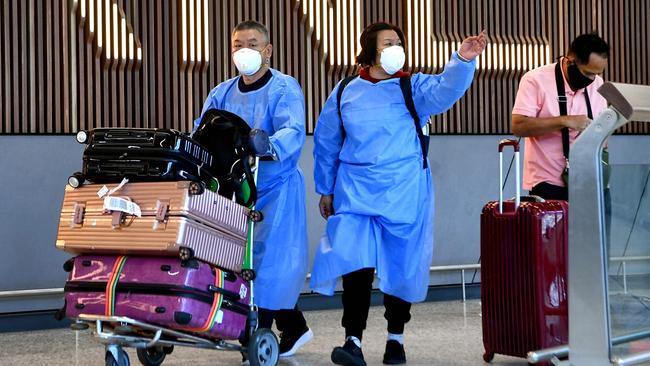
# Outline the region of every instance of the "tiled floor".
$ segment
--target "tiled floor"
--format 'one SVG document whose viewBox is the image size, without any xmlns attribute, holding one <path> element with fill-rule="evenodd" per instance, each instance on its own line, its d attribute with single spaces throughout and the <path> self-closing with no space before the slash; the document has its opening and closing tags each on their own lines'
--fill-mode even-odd
<svg viewBox="0 0 650 366">
<path fill-rule="evenodd" d="M 408 365 L 446 365 L 483 365 L 482 355 L 483 351 L 481 329 L 480 301 L 472 300 L 464 304 L 458 301 L 415 304 L 412 311 L 412 320 L 407 326 L 405 337 Z M 104 349 L 88 331 L 78 332 L 67 329 L 11 333 L 0 333 L 0 365 L 103 365 Z M 332 365 L 329 358 L 332 347 L 342 344 L 343 335 L 340 323 L 341 310 L 305 312 L 308 322 L 315 334 L 314 339 L 299 351 L 296 356 L 281 361 L 280 365 Z M 241 359 L 238 353 L 177 347 L 165 360 L 164 365 L 239 365 Z M 368 328 L 364 336 L 363 350 L 369 365 L 380 365 L 386 336 L 382 307 L 372 307 L 370 314 Z M 527 365 L 526 360 L 497 355 L 492 365 Z M 139 364 L 134 350 L 128 349 L 132 364 Z M 637 348 L 650 347 L 647 342 L 635 344 Z M 650 323 L 650 317 L 646 308 L 645 318 Z"/>
<path fill-rule="evenodd" d="M 412 312 L 412 320 L 408 325 L 405 342 L 409 365 L 481 365 L 482 357 L 480 305 L 478 301 L 472 301 L 463 306 L 461 302 L 430 303 L 415 305 Z M 103 347 L 95 341 L 89 332 L 76 333 L 68 329 L 56 330 L 21 333 L 10 333 L 0 334 L 0 342 L 3 346 L 0 352 L 0 365 L 103 365 Z M 330 365 L 329 355 L 333 347 L 342 344 L 343 334 L 340 325 L 341 310 L 323 311 L 305 312 L 308 323 L 315 333 L 314 339 L 299 351 L 296 356 L 281 362 L 285 365 Z M 178 347 L 166 360 L 164 365 L 239 365 L 241 358 L 237 353 L 218 351 L 200 350 Z M 372 307 L 369 319 L 368 328 L 364 336 L 363 350 L 369 365 L 380 365 L 386 335 L 383 314 L 383 307 Z M 523 360 L 496 356 L 494 365 L 527 365 Z M 129 350 L 130 359 L 137 364 L 137 359 L 134 350 Z"/>
</svg>

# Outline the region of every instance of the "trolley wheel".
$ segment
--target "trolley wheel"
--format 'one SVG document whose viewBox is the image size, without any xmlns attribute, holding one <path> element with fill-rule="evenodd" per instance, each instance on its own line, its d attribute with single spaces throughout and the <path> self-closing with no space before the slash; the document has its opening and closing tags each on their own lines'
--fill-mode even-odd
<svg viewBox="0 0 650 366">
<path fill-rule="evenodd" d="M 161 365 L 165 358 L 168 353 L 166 351 L 164 347 L 156 346 L 158 347 L 144 348 L 138 348 L 137 351 L 138 360 L 145 366 L 157 366 Z"/>
<path fill-rule="evenodd" d="M 244 269 L 243 271 L 242 269 L 241 276 L 242 278 L 247 281 L 252 281 L 256 278 L 256 274 L 254 270 L 252 269 Z"/>
<path fill-rule="evenodd" d="M 194 253 L 192 249 L 187 247 L 180 247 L 179 250 L 179 256 L 182 261 L 188 261 L 194 257 Z"/>
<path fill-rule="evenodd" d="M 492 352 L 485 352 L 483 355 L 483 360 L 488 363 L 490 363 L 493 359 L 495 354 Z"/>
<path fill-rule="evenodd" d="M 263 220 L 264 218 L 262 212 L 258 210 L 251 210 L 248 215 L 249 219 L 253 222 L 259 222 Z"/>
<path fill-rule="evenodd" d="M 189 186 L 188 189 L 188 193 L 191 195 L 198 195 L 203 194 L 205 190 L 205 186 L 200 182 L 192 181 Z"/>
<path fill-rule="evenodd" d="M 269 329 L 258 329 L 253 334 L 249 342 L 248 351 L 248 359 L 250 363 L 250 366 L 264 366 L 277 365 L 279 358 L 279 347 L 277 339 L 274 333 Z"/>
<path fill-rule="evenodd" d="M 105 366 L 130 366 L 130 361 L 127 353 L 121 347 L 117 347 L 118 353 L 117 360 L 114 355 L 111 351 L 107 351 L 105 355 Z"/>
</svg>

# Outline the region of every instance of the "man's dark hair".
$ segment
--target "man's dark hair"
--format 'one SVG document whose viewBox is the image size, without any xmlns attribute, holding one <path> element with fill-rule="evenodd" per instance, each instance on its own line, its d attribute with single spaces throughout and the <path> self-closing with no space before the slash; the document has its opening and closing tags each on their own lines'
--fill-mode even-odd
<svg viewBox="0 0 650 366">
<path fill-rule="evenodd" d="M 262 34 L 263 34 L 266 39 L 266 43 L 270 42 L 269 34 L 267 28 L 263 24 L 253 20 L 247 20 L 237 24 L 233 30 L 232 33 L 233 36 L 235 32 L 240 31 L 247 30 L 251 29 L 256 30 Z"/>
<path fill-rule="evenodd" d="M 610 49 L 609 45 L 595 32 L 583 34 L 573 40 L 570 46 L 569 55 L 574 55 L 580 64 L 588 64 L 591 53 L 595 53 L 604 58 L 608 58 Z"/>
<path fill-rule="evenodd" d="M 379 31 L 386 30 L 392 30 L 396 32 L 402 44 L 402 47 L 405 47 L 405 41 L 403 32 L 399 27 L 385 22 L 377 22 L 366 27 L 363 31 L 360 38 L 361 49 L 360 53 L 356 57 L 357 64 L 364 66 L 371 66 L 374 64 L 377 54 L 377 35 Z"/>
</svg>

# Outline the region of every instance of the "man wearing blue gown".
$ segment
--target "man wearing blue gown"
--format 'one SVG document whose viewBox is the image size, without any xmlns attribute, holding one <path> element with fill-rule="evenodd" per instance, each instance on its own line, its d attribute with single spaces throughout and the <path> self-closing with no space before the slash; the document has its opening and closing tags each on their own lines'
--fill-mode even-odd
<svg viewBox="0 0 650 366">
<path fill-rule="evenodd" d="M 402 69 L 405 58 L 403 33 L 398 27 L 385 23 L 376 23 L 367 27 L 361 35 L 361 52 L 356 58 L 361 67 L 359 76 L 348 83 L 337 101 L 340 82 L 328 98 L 319 117 L 314 135 L 314 174 L 316 190 L 321 196 L 320 207 L 321 215 L 327 219 L 326 231 L 319 243 L 312 272 L 311 286 L 314 291 L 328 295 L 332 294 L 339 276 L 343 278 L 343 319 L 346 339 L 343 347 L 335 347 L 331 356 L 333 362 L 341 365 L 364 366 L 365 362 L 361 350 L 361 337 L 366 324 L 375 269 L 379 283 L 379 288 L 384 294 L 385 317 L 388 322 L 388 336 L 383 362 L 387 364 L 406 363 L 403 341 L 404 326 L 410 319 L 411 303 L 424 300 L 427 292 L 433 247 L 433 184 L 430 170 L 425 163 L 419 137 L 400 86 L 400 77 L 409 77 Z M 415 110 L 422 128 L 430 116 L 445 112 L 464 94 L 471 84 L 476 66 L 475 57 L 481 53 L 486 44 L 485 33 L 467 38 L 439 75 L 415 74 L 410 77 L 410 86 Z"/>
<path fill-rule="evenodd" d="M 306 277 L 308 262 L 304 179 L 298 161 L 305 138 L 305 120 L 304 99 L 300 85 L 295 79 L 270 68 L 269 64 L 273 49 L 265 26 L 255 21 L 245 21 L 236 26 L 232 33 L 232 58 L 241 75 L 221 83 L 210 92 L 204 104 L 201 116 L 194 123 L 197 128 L 204 113 L 211 108 L 222 109 L 237 114 L 252 127 L 251 136 L 255 136 L 253 143 L 258 155 L 272 157 L 260 162 L 257 185 L 258 195 L 256 208 L 264 214 L 264 220 L 256 225 L 254 235 L 255 300 L 259 308 L 259 328 L 271 328 L 274 319 L 280 333 L 280 357 L 287 357 L 292 355 L 313 336 L 296 304 Z"/>
</svg>

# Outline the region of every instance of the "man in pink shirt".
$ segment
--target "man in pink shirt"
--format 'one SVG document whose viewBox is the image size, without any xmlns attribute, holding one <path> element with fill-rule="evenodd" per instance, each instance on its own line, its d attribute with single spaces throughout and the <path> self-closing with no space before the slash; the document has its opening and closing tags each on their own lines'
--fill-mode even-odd
<svg viewBox="0 0 650 366">
<path fill-rule="evenodd" d="M 523 188 L 529 190 L 531 195 L 536 195 L 546 199 L 568 200 L 568 190 L 561 176 L 567 164 L 569 146 L 588 125 L 592 119 L 597 117 L 607 106 L 607 102 L 596 90 L 604 83 L 600 76 L 606 68 L 609 54 L 609 45 L 595 33 L 579 35 L 571 44 L 569 52 L 556 63 L 537 68 L 526 73 L 521 80 L 512 113 L 512 130 L 515 135 L 525 137 L 525 146 Z M 563 128 L 568 137 L 563 145 Z M 557 97 L 564 92 L 565 98 Z M 566 109 L 563 114 L 560 109 Z"/>
</svg>

